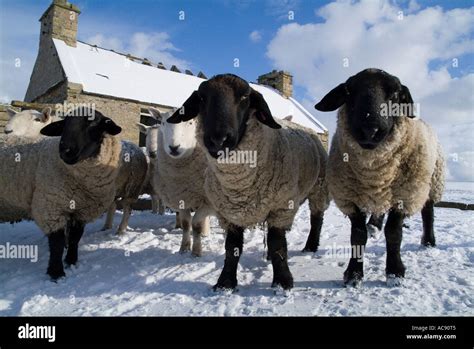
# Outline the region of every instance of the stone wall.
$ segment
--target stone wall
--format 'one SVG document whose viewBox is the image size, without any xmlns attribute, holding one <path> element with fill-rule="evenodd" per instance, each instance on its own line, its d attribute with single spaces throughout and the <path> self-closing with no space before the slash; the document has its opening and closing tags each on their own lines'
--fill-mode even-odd
<svg viewBox="0 0 474 349">
<path fill-rule="evenodd" d="M 129 140 L 139 145 L 139 131 L 136 123 L 140 122 L 141 109 L 150 107 L 151 105 L 132 101 L 116 99 L 112 98 L 86 94 L 87 93 L 81 93 L 79 94 L 70 94 L 68 97 L 67 102 L 76 104 L 83 103 L 95 104 L 95 109 L 114 120 L 118 125 L 122 127 L 122 131 L 118 136 L 123 140 Z M 165 112 L 168 109 L 158 106 L 153 106 Z"/>
<path fill-rule="evenodd" d="M 0 134 L 3 134 L 4 132 L 5 125 L 6 125 L 9 119 L 9 117 L 7 113 L 7 108 L 11 106 L 7 105 L 2 105 L 4 104 L 0 105 Z"/>
<path fill-rule="evenodd" d="M 41 103 L 50 104 L 63 103 L 63 101 L 67 100 L 68 92 L 68 84 L 66 80 L 64 80 L 46 91 L 45 93 L 38 97 L 33 101 L 36 103 Z"/>
</svg>

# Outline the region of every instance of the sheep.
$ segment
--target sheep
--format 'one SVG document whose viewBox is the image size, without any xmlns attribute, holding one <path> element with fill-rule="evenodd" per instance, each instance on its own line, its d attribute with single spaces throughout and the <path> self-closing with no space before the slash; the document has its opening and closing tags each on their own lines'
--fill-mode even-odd
<svg viewBox="0 0 474 349">
<path fill-rule="evenodd" d="M 203 151 L 196 144 L 196 139 L 195 135 L 196 123 L 192 121 L 178 125 L 169 124 L 166 120 L 172 112 L 162 113 L 158 109 L 150 108 L 150 114 L 160 123 L 160 127 L 154 127 L 159 131 L 154 133 L 157 136 L 147 140 L 150 155 L 156 150 L 156 159 L 153 183 L 164 205 L 169 207 L 178 213 L 177 222 L 183 231 L 180 253 L 192 250 L 192 255 L 198 257 L 202 255 L 202 248 L 201 237 L 209 232 L 209 217 L 213 213 L 207 201 L 203 190 L 204 180 L 204 174 L 207 164 Z M 149 132 L 150 128 L 140 124 L 141 132 L 145 133 Z M 191 247 L 191 229 L 193 237 L 192 248 Z M 190 216 L 192 211 L 195 211 L 194 217 Z"/>
<path fill-rule="evenodd" d="M 138 197 L 142 192 L 143 183 L 146 182 L 145 176 L 147 175 L 148 166 L 146 157 L 140 149 L 132 143 L 123 141 L 122 144 L 122 151 L 120 168 L 117 183 L 116 194 L 117 198 L 108 210 L 103 230 L 112 229 L 113 219 L 118 201 L 122 202 L 123 208 L 123 216 L 120 224 L 117 230 L 117 235 L 122 235 L 126 230 L 129 217 L 131 213 L 131 205 L 137 201 Z M 5 133 L 18 136 L 24 137 L 31 140 L 31 143 L 41 137 L 40 132 L 42 128 L 52 122 L 61 120 L 52 114 L 51 108 L 47 107 L 40 112 L 33 110 L 26 110 L 21 112 L 17 112 L 11 108 L 7 109 L 10 118 L 5 128 Z"/>
<path fill-rule="evenodd" d="M 299 206 L 308 198 L 311 212 L 311 229 L 305 249 L 317 249 L 324 213 L 330 201 L 324 177 L 327 155 L 317 134 L 312 130 L 286 120 L 275 121 L 267 104 L 262 95 L 250 87 L 246 81 L 236 75 L 223 74 L 201 83 L 199 87 L 169 119 L 169 123 L 189 122 L 198 116 L 197 137 L 200 146 L 205 150 L 208 166 L 206 172 L 204 186 L 207 197 L 219 220 L 220 225 L 226 230 L 226 254 L 224 268 L 214 288 L 215 291 L 228 289 L 233 290 L 237 287 L 237 268 L 243 247 L 243 235 L 245 228 L 264 222 L 268 223 L 268 248 L 273 267 L 273 286 L 288 290 L 293 287 L 293 278 L 288 266 L 287 246 L 285 234 L 290 229 Z M 248 161 L 253 155 L 258 155 L 257 162 Z"/>
<path fill-rule="evenodd" d="M 0 222 L 8 222 L 31 218 L 48 237 L 50 254 L 47 274 L 54 280 L 65 276 L 62 259 L 65 245 L 65 231 L 68 235 L 68 248 L 65 261 L 68 265 L 76 264 L 78 256 L 78 244 L 82 236 L 85 224 L 99 217 L 113 202 L 115 195 L 115 182 L 119 169 L 121 149 L 121 143 L 115 136 L 121 132 L 121 128 L 98 111 L 82 107 L 73 111 L 63 120 L 51 123 L 41 130 L 41 134 L 47 136 L 58 136 L 53 138 L 45 138 L 35 144 L 22 137 L 12 137 L 0 141 L 0 162 L 2 166 L 0 170 Z"/>
<path fill-rule="evenodd" d="M 403 221 L 406 216 L 410 216 L 421 210 L 423 223 L 422 245 L 435 246 L 435 238 L 433 228 L 434 215 L 433 210 L 434 203 L 440 200 L 444 188 L 445 164 L 443 154 L 434 132 L 425 122 L 415 117 L 413 100 L 408 88 L 402 84 L 398 78 L 378 69 L 366 69 L 353 76 L 329 92 L 315 107 L 318 111 L 333 111 L 339 108 L 338 113 L 337 129 L 333 138 L 328 163 L 327 179 L 330 193 L 339 209 L 351 219 L 351 234 L 352 256 L 344 275 L 344 284 L 356 287 L 361 284 L 363 277 L 363 253 L 367 240 L 366 215 L 370 214 L 381 217 L 388 212 L 387 222 L 384 229 L 387 253 L 386 268 L 387 283 L 391 286 L 400 285 L 406 273 L 400 255 Z M 387 114 L 387 106 L 392 111 L 392 115 Z"/>
<path fill-rule="evenodd" d="M 40 136 L 40 129 L 54 121 L 60 121 L 57 117 L 52 115 L 52 111 L 50 107 L 46 107 L 41 112 L 34 110 L 26 110 L 18 112 L 10 108 L 7 109 L 9 119 L 3 131 L 8 134 L 25 137 L 33 139 Z"/>
<path fill-rule="evenodd" d="M 145 153 L 136 145 L 127 141 L 122 141 L 122 148 L 118 175 L 116 181 L 116 199 L 108 209 L 104 226 L 101 230 L 107 230 L 112 228 L 114 214 L 115 214 L 117 203 L 120 202 L 123 208 L 123 215 L 117 231 L 117 235 L 123 235 L 127 228 L 129 218 L 132 210 L 131 205 L 137 201 L 140 194 L 142 194 L 144 186 L 147 182 L 147 178 L 149 170 L 148 160 Z"/>
<path fill-rule="evenodd" d="M 153 213 L 157 213 L 161 215 L 165 214 L 165 209 L 153 184 L 154 173 L 156 165 L 156 157 L 157 151 L 156 140 L 158 136 L 158 124 L 151 126 L 147 126 L 140 123 L 137 123 L 138 130 L 145 135 L 146 145 L 143 150 L 147 157 L 148 164 L 149 168 L 143 191 L 151 196 L 152 210 Z"/>
</svg>

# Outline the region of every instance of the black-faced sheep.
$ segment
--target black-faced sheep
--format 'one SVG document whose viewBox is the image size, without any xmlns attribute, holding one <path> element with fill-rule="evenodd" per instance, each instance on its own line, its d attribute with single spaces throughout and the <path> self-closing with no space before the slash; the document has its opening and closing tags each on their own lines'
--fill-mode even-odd
<svg viewBox="0 0 474 349">
<path fill-rule="evenodd" d="M 47 272 L 53 280 L 65 275 L 62 259 L 66 241 L 65 231 L 68 236 L 68 248 L 65 261 L 69 265 L 77 263 L 78 251 L 78 244 L 82 236 L 85 224 L 99 217 L 113 202 L 115 194 L 115 181 L 119 168 L 121 148 L 120 140 L 114 136 L 121 132 L 121 128 L 99 112 L 81 107 L 61 121 L 51 123 L 41 130 L 42 135 L 59 137 L 46 138 L 36 143 L 25 142 L 24 138 L 13 139 L 0 141 L 0 161 L 2 165 L 0 179 L 0 222 L 18 221 L 24 219 L 32 219 L 48 237 L 50 253 L 49 264 Z"/>
<path fill-rule="evenodd" d="M 387 282 L 391 285 L 400 284 L 405 274 L 405 269 L 400 256 L 403 219 L 421 210 L 423 221 L 423 233 L 422 244 L 427 245 L 435 245 L 433 226 L 434 215 L 433 210 L 434 203 L 440 200 L 444 186 L 444 158 L 435 134 L 425 122 L 415 117 L 413 101 L 409 89 L 400 83 L 399 79 L 379 69 L 366 69 L 353 76 L 329 92 L 314 108 L 321 111 L 333 111 L 339 108 L 337 129 L 333 139 L 328 162 L 327 180 L 330 192 L 340 210 L 350 218 L 352 226 L 351 233 L 352 257 L 344 274 L 344 284 L 358 285 L 363 277 L 363 256 L 355 251 L 363 252 L 367 239 L 366 215 L 371 214 L 380 217 L 389 212 L 385 228 L 387 255 L 386 268 Z"/>
<path fill-rule="evenodd" d="M 244 228 L 267 221 L 268 227 L 268 246 L 274 272 L 273 285 L 288 289 L 293 288 L 293 279 L 288 264 L 286 233 L 291 227 L 296 213 L 301 203 L 308 199 L 311 212 L 311 240 L 318 242 L 324 213 L 329 201 L 324 177 L 327 156 L 317 134 L 313 131 L 286 120 L 275 121 L 266 102 L 261 94 L 251 88 L 246 81 L 234 75 L 228 74 L 216 76 L 200 84 L 199 88 L 185 101 L 183 106 L 167 121 L 171 123 L 188 122 L 199 115 L 197 138 L 206 155 L 208 165 L 204 186 L 207 197 L 218 217 L 221 225 L 227 232 L 225 247 L 226 252 L 225 265 L 214 289 L 234 289 L 237 285 L 237 266 L 242 253 Z"/>
</svg>

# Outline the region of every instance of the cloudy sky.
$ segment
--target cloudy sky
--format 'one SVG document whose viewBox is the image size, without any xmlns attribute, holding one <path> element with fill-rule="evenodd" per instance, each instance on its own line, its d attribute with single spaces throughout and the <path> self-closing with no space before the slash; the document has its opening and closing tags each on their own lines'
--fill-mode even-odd
<svg viewBox="0 0 474 349">
<path fill-rule="evenodd" d="M 316 112 L 313 106 L 325 93 L 350 76 L 367 67 L 382 68 L 399 77 L 410 89 L 413 97 L 421 105 L 421 117 L 429 122 L 437 131 L 447 155 L 450 180 L 474 180 L 474 11 L 473 2 L 469 0 L 423 1 L 403 0 L 321 1 L 299 0 L 208 0 L 198 1 L 160 0 L 111 1 L 72 0 L 82 11 L 79 21 L 79 40 L 147 58 L 153 61 L 190 69 L 195 72 L 202 70 L 209 76 L 219 73 L 232 72 L 254 82 L 259 75 L 273 69 L 286 69 L 294 75 L 295 96 L 334 133 L 336 114 Z M 7 102 L 13 99 L 23 99 L 37 52 L 39 31 L 39 18 L 51 0 L 0 0 L 0 102 Z M 240 66 L 233 66 L 237 57 Z"/>
</svg>

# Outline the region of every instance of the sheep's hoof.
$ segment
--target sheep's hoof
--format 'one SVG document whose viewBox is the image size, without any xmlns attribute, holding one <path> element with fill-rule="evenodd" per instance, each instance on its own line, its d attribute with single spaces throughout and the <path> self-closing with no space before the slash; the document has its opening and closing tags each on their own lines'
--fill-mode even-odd
<svg viewBox="0 0 474 349">
<path fill-rule="evenodd" d="M 428 239 L 422 238 L 421 242 L 422 246 L 428 247 L 428 248 L 432 247 L 436 247 L 436 243 L 433 237 L 433 239 Z"/>
<path fill-rule="evenodd" d="M 312 246 L 306 245 L 302 251 L 304 253 L 308 252 L 312 253 L 316 253 L 318 250 L 318 246 Z"/>
<path fill-rule="evenodd" d="M 366 225 L 368 233 L 371 239 L 377 240 L 381 237 L 382 233 L 382 230 L 371 224 L 368 224 Z"/>
<path fill-rule="evenodd" d="M 56 282 L 59 279 L 66 276 L 66 275 L 62 267 L 60 268 L 56 268 L 48 267 L 47 272 L 47 273 L 50 277 L 52 281 Z"/>
<path fill-rule="evenodd" d="M 184 254 L 190 251 L 191 251 L 191 247 L 190 244 L 185 244 L 187 245 L 182 245 L 180 248 L 179 252 L 180 254 Z"/>
<path fill-rule="evenodd" d="M 284 290 L 288 290 L 292 289 L 294 285 L 293 280 L 291 273 L 283 273 L 285 274 L 275 275 L 271 286 L 273 288 L 280 287 Z"/>
<path fill-rule="evenodd" d="M 212 287 L 214 292 L 221 291 L 235 291 L 237 286 L 237 279 L 231 279 L 227 278 L 222 280 L 221 279 L 220 277 L 216 285 Z"/>
<path fill-rule="evenodd" d="M 361 286 L 362 285 L 363 277 L 363 271 L 357 270 L 353 270 L 348 268 L 344 273 L 344 285 L 347 287 L 352 287 L 357 288 Z"/>
<path fill-rule="evenodd" d="M 67 266 L 74 265 L 77 263 L 78 258 L 77 254 L 76 256 L 70 255 L 66 255 L 64 262 L 65 262 Z"/>
<path fill-rule="evenodd" d="M 193 246 L 192 252 L 192 256 L 195 257 L 202 257 L 202 249 L 201 247 L 197 248 Z"/>
<path fill-rule="evenodd" d="M 392 274 L 387 274 L 386 277 L 386 282 L 388 287 L 399 287 L 403 285 L 404 277 L 400 275 Z"/>
</svg>

